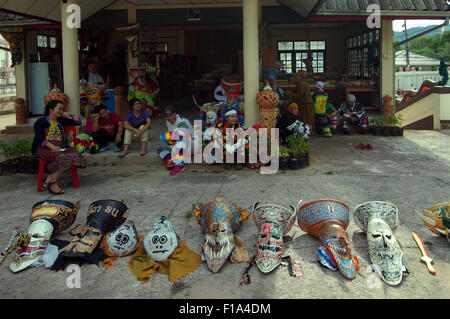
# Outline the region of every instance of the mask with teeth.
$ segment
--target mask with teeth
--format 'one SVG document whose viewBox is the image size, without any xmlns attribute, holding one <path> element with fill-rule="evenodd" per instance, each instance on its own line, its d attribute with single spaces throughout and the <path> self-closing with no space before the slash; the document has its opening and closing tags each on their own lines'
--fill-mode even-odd
<svg viewBox="0 0 450 319">
<path fill-rule="evenodd" d="M 217 197 L 214 201 L 206 204 L 202 204 L 197 208 L 193 206 L 193 213 L 205 236 L 202 247 L 202 251 L 208 266 L 211 271 L 215 273 L 220 271 L 228 258 L 232 253 L 235 247 L 234 238 L 234 234 L 245 222 L 248 218 L 249 214 L 247 211 L 243 210 L 235 204 L 230 202 L 224 201 L 223 197 Z"/>
<path fill-rule="evenodd" d="M 367 234 L 369 254 L 371 262 L 377 267 L 383 281 L 390 285 L 395 286 L 401 283 L 403 272 L 403 253 L 388 224 L 383 220 L 379 218 L 372 218 L 368 224 Z"/>
<path fill-rule="evenodd" d="M 290 210 L 280 205 L 271 204 L 261 205 L 257 202 L 253 206 L 252 216 L 255 223 L 260 230 L 259 237 L 256 246 L 256 263 L 259 269 L 264 273 L 270 273 L 280 265 L 282 256 L 284 251 L 283 242 L 283 237 L 290 229 L 295 219 L 295 208 L 290 205 Z"/>
<path fill-rule="evenodd" d="M 163 260 L 167 260 L 173 253 L 179 244 L 180 240 L 171 223 L 165 216 L 161 216 L 154 224 L 152 228 L 146 236 L 143 241 L 143 246 L 147 253 L 154 261 L 158 262 Z"/>
<path fill-rule="evenodd" d="M 403 259 L 403 252 L 393 233 L 398 226 L 399 222 L 398 213 L 398 208 L 394 205 L 390 203 L 382 201 L 372 201 L 361 204 L 354 209 L 354 215 L 356 223 L 363 231 L 367 233 L 369 256 L 372 263 L 384 282 L 389 285 L 394 286 L 400 284 L 402 280 L 403 272 L 407 272 Z"/>
<path fill-rule="evenodd" d="M 218 122 L 217 115 L 214 111 L 210 111 L 206 112 L 206 127 L 209 128 L 214 128 Z"/>
</svg>

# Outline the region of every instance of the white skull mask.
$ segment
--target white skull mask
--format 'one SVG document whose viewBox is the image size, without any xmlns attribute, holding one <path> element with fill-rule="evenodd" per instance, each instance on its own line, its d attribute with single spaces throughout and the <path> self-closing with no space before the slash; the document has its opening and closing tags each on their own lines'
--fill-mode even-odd
<svg viewBox="0 0 450 319">
<path fill-rule="evenodd" d="M 174 230 L 171 223 L 165 216 L 161 216 L 154 224 L 152 228 L 149 232 L 144 239 L 143 244 L 145 249 L 147 253 L 154 261 L 158 261 L 167 260 L 172 254 L 178 246 L 180 241 L 179 237 Z"/>
<path fill-rule="evenodd" d="M 114 255 L 119 256 L 125 255 L 130 252 L 134 250 L 139 243 L 139 237 L 135 225 L 132 221 L 128 221 L 107 235 L 109 249 Z"/>
<path fill-rule="evenodd" d="M 379 218 L 372 218 L 368 224 L 367 236 L 370 259 L 376 268 L 383 280 L 388 284 L 393 286 L 398 285 L 402 281 L 403 269 L 403 253 L 389 225 L 383 220 Z"/>
<path fill-rule="evenodd" d="M 217 114 L 213 111 L 209 111 L 207 112 L 206 113 L 206 125 L 208 128 L 211 127 L 215 127 L 217 123 Z"/>
</svg>

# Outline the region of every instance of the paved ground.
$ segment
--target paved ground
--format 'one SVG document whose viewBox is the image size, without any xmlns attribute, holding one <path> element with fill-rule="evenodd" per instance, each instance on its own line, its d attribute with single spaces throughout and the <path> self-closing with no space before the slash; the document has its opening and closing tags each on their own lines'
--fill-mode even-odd
<svg viewBox="0 0 450 319">
<path fill-rule="evenodd" d="M 336 198 L 352 207 L 369 200 L 389 200 L 399 207 L 401 224 L 395 234 L 403 248 L 406 263 L 410 273 L 399 287 L 367 288 L 371 278 L 366 269 L 370 263 L 365 235 L 358 229 L 352 217 L 348 232 L 350 242 L 360 261 L 361 269 L 353 281 L 346 280 L 340 274 L 321 267 L 317 264 L 318 241 L 294 226 L 291 232 L 295 239 L 287 245 L 287 252 L 300 261 L 305 274 L 299 278 L 289 277 L 286 267 L 264 276 L 255 266 L 251 272 L 252 284 L 239 287 L 240 275 L 246 265 L 228 263 L 220 273 L 212 274 L 204 263 L 194 272 L 174 283 L 168 282 L 167 275 L 155 274 L 146 285 L 140 284 L 131 274 L 127 266 L 129 257 L 119 259 L 111 270 L 91 265 L 81 267 L 81 289 L 68 289 L 65 283 L 70 273 L 62 272 L 55 273 L 42 268 L 30 269 L 15 275 L 8 268 L 11 256 L 0 266 L 0 298 L 33 298 L 37 296 L 52 298 L 278 298 L 446 298 L 450 290 L 449 245 L 446 240 L 431 233 L 423 224 L 417 213 L 434 204 L 449 200 L 450 188 L 450 131 L 407 131 L 404 137 L 336 136 L 331 139 L 312 138 L 311 167 L 296 171 L 285 171 L 272 175 L 260 175 L 258 170 L 224 171 L 219 167 L 192 164 L 181 176 L 171 177 L 153 151 L 156 146 L 150 144 L 151 150 L 145 158 L 131 153 L 120 163 L 114 154 L 89 155 L 90 168 L 79 170 L 81 188 L 73 189 L 69 175 L 64 177 L 66 194 L 60 197 L 74 202 L 80 200 L 82 206 L 75 223 L 85 223 L 87 206 L 94 200 L 109 198 L 124 200 L 131 210 L 130 219 L 134 220 L 140 233 L 145 235 L 159 215 L 165 215 L 169 217 L 179 235 L 192 250 L 200 254 L 202 234 L 190 212 L 192 204 L 211 200 L 219 194 L 247 209 L 256 201 L 273 202 L 284 205 L 295 204 L 301 199 L 305 202 L 323 198 Z M 35 191 L 37 176 L 10 175 L 0 177 L 0 198 L 1 204 L 0 246 L 7 244 L 13 226 L 26 230 L 32 205 L 40 200 L 57 197 Z M 410 232 L 415 230 L 424 240 L 430 255 L 435 259 L 436 276 L 430 275 L 420 259 L 420 252 Z M 251 219 L 237 233 L 244 238 L 248 251 L 253 254 L 258 231 Z M 370 143 L 375 147 L 373 151 L 354 149 L 358 143 Z M 71 238 L 67 232 L 58 237 L 65 239 Z"/>
</svg>

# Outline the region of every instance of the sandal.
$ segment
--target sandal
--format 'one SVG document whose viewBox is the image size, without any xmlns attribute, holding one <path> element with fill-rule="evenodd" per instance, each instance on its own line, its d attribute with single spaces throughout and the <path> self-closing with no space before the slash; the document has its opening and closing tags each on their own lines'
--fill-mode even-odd
<svg viewBox="0 0 450 319">
<path fill-rule="evenodd" d="M 123 151 L 119 154 L 120 159 L 121 158 L 122 158 L 128 154 L 130 152 L 126 151 L 127 152 Z"/>
<path fill-rule="evenodd" d="M 47 181 L 48 177 L 45 179 L 46 183 L 45 181 L 42 185 L 42 189 L 47 190 L 51 182 L 47 182 L 46 179 Z"/>
<path fill-rule="evenodd" d="M 51 190 L 51 185 L 56 184 L 56 182 L 50 182 L 52 183 L 48 183 L 48 191 L 52 194 L 57 195 L 61 195 L 65 193 L 62 189 L 60 192 L 55 192 Z"/>
</svg>

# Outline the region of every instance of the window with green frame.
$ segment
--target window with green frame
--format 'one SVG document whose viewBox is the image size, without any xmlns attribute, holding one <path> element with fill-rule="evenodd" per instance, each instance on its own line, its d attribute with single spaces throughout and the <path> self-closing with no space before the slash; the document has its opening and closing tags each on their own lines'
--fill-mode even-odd
<svg viewBox="0 0 450 319">
<path fill-rule="evenodd" d="M 361 34 L 356 35 L 347 39 L 346 48 L 347 46 L 347 73 L 351 76 L 367 78 L 375 74 L 379 74 L 379 66 L 376 64 L 369 64 L 369 54 L 379 56 L 379 44 L 380 34 L 378 29 L 375 30 L 371 30 Z"/>
<path fill-rule="evenodd" d="M 313 73 L 326 73 L 326 58 L 327 52 L 326 45 L 326 41 L 322 40 L 315 40 L 313 41 L 278 41 L 277 48 L 277 54 L 278 60 L 282 62 L 283 66 L 282 69 L 287 73 L 295 73 L 300 70 L 306 70 L 306 65 L 302 60 L 308 58 L 308 54 L 311 54 Z"/>
</svg>

